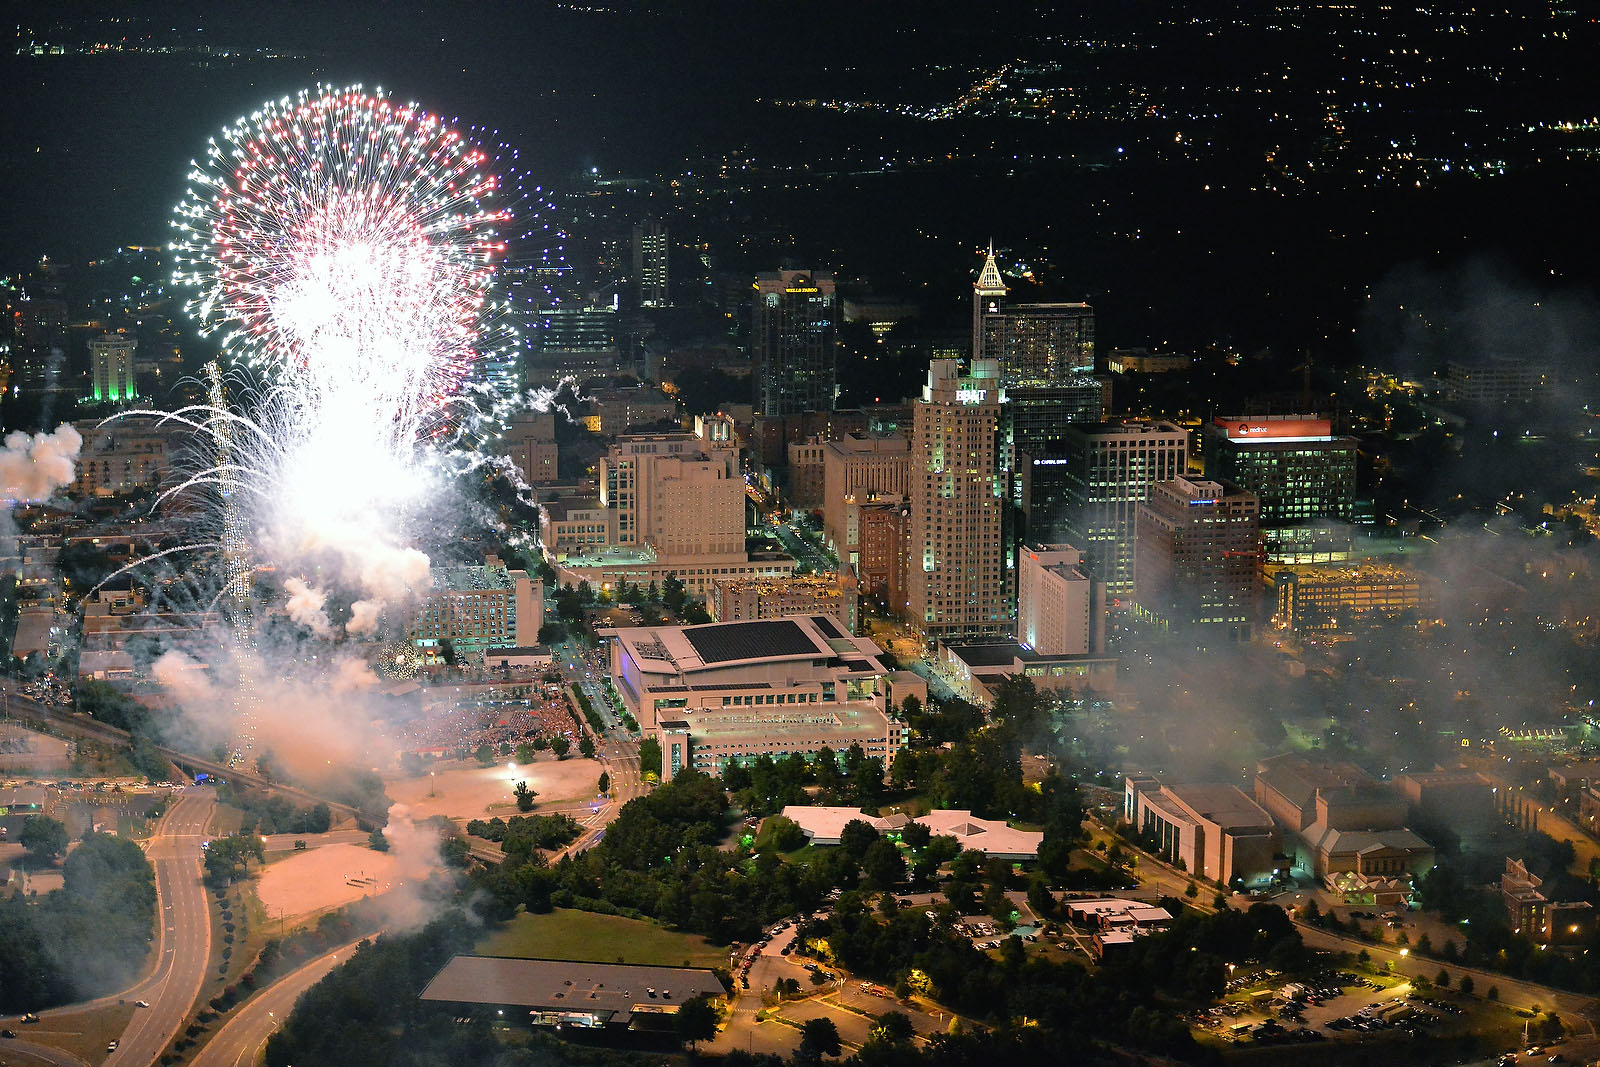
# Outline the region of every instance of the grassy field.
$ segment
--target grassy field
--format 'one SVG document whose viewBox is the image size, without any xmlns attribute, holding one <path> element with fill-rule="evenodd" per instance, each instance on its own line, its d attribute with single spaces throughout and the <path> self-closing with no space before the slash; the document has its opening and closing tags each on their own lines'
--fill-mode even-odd
<svg viewBox="0 0 1600 1067">
<path fill-rule="evenodd" d="M 728 951 L 697 936 L 672 931 L 656 923 L 559 908 L 549 914 L 522 914 L 481 940 L 474 950 L 481 955 L 671 966 L 710 967 L 727 963 Z"/>
</svg>

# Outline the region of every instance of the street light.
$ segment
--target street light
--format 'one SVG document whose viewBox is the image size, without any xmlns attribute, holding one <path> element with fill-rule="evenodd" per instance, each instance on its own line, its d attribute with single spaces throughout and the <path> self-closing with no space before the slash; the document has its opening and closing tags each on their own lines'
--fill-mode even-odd
<svg viewBox="0 0 1600 1067">
<path fill-rule="evenodd" d="M 430 798 L 436 797 L 435 787 L 436 783 L 436 772 L 430 771 Z"/>
</svg>

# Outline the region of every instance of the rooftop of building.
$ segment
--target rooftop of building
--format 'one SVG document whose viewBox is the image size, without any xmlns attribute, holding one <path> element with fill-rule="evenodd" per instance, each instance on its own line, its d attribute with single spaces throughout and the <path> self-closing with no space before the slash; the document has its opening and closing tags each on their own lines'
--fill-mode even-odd
<svg viewBox="0 0 1600 1067">
<path fill-rule="evenodd" d="M 698 996 L 721 997 L 726 993 L 713 971 L 693 968 L 456 955 L 432 978 L 419 997 L 424 1001 L 514 1006 L 527 1008 L 592 1013 L 628 1014 L 643 1006 L 653 1010 L 679 1005 Z"/>
<path fill-rule="evenodd" d="M 1390 850 L 1412 851 L 1416 852 L 1432 850 L 1432 846 L 1412 830 L 1404 827 L 1380 830 L 1338 830 L 1318 821 L 1305 829 L 1304 838 L 1315 848 L 1330 855 L 1339 854 L 1359 854 Z"/>
<path fill-rule="evenodd" d="M 846 669 L 859 662 L 859 670 L 877 674 L 887 673 L 876 658 L 880 650 L 867 639 L 849 637 L 843 624 L 826 615 L 790 615 L 779 619 L 730 621 L 690 626 L 619 627 L 614 634 L 625 650 L 640 666 L 655 663 L 654 672 L 672 671 L 686 675 L 700 671 L 746 664 L 777 662 L 787 660 L 841 660 Z"/>
<path fill-rule="evenodd" d="M 1196 813 L 1224 829 L 1267 827 L 1272 825 L 1270 815 L 1234 785 L 1218 784 L 1185 784 L 1166 788 L 1167 792 Z"/>
<path fill-rule="evenodd" d="M 586 496 L 562 497 L 540 502 L 540 506 L 551 521 L 564 521 L 574 512 L 600 510 L 603 506 L 599 496 Z"/>
<path fill-rule="evenodd" d="M 968 668 L 975 671 L 1012 667 L 1019 662 L 1025 665 L 1049 665 L 1109 661 L 1111 657 L 1093 654 L 1053 656 L 1042 654 L 1029 647 L 1014 640 L 944 645 L 945 650 L 966 664 Z"/>
<path fill-rule="evenodd" d="M 716 584 L 733 593 L 754 592 L 763 596 L 776 596 L 791 593 L 803 593 L 810 596 L 836 597 L 843 595 L 837 575 L 794 575 L 781 577 L 765 576 L 739 577 L 718 579 Z"/>
<path fill-rule="evenodd" d="M 1305 808 L 1310 805 L 1318 790 L 1369 788 L 1377 784 L 1369 774 L 1353 763 L 1315 763 L 1293 753 L 1261 760 L 1258 764 L 1257 781 L 1277 792 L 1298 807 Z"/>
<path fill-rule="evenodd" d="M 1070 424 L 1066 429 L 1069 434 L 1092 437 L 1097 436 L 1122 436 L 1133 437 L 1158 434 L 1188 434 L 1183 428 L 1175 423 L 1163 420 L 1157 420 L 1152 422 L 1139 422 L 1103 421 Z"/>
</svg>

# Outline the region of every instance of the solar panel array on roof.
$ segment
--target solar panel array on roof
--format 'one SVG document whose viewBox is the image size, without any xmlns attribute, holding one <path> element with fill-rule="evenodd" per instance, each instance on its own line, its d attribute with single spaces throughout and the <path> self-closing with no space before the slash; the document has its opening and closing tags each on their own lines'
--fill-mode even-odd
<svg viewBox="0 0 1600 1067">
<path fill-rule="evenodd" d="M 846 636 L 828 616 L 811 616 L 811 620 L 826 637 L 832 639 L 841 639 Z"/>
<path fill-rule="evenodd" d="M 736 622 L 686 628 L 681 632 L 706 664 L 741 660 L 817 653 L 817 648 L 807 633 L 795 622 L 786 619 Z"/>
</svg>

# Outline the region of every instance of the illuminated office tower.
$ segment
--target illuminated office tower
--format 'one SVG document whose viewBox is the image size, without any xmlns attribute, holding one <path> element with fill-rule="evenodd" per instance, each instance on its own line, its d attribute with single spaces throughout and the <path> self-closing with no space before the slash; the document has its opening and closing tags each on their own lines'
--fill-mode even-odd
<svg viewBox="0 0 1600 1067">
<path fill-rule="evenodd" d="M 975 360 L 968 376 L 962 376 L 956 360 L 933 360 L 922 396 L 914 405 L 909 480 L 910 513 L 907 620 L 926 642 L 1009 634 L 1012 628 L 1005 512 L 1009 477 L 1001 462 L 1000 420 L 1005 398 L 994 361 Z"/>
<path fill-rule="evenodd" d="M 1146 501 L 1151 484 L 1178 478 L 1186 472 L 1188 437 L 1186 430 L 1169 422 L 1121 424 L 1099 423 L 1068 426 L 1061 455 L 1065 468 L 1064 541 L 1080 548 L 1091 576 L 1104 582 L 1111 598 L 1125 597 L 1133 592 L 1135 519 L 1138 507 Z"/>
<path fill-rule="evenodd" d="M 1352 549 L 1351 526 L 1356 514 L 1357 440 L 1332 434 L 1331 420 L 1311 415 L 1218 418 L 1204 428 L 1202 444 L 1207 477 L 1235 483 L 1258 497 L 1267 561 L 1275 563 L 1316 563 L 1348 560 Z"/>
<path fill-rule="evenodd" d="M 93 400 L 98 401 L 127 401 L 135 398 L 134 354 L 137 347 L 136 337 L 119 334 L 108 334 L 90 341 Z"/>
<path fill-rule="evenodd" d="M 1094 314 L 1091 306 L 1082 302 L 1058 303 L 1006 303 L 1008 290 L 1000 276 L 992 246 L 974 287 L 972 357 L 998 361 L 1001 383 L 1008 388 L 1019 385 L 1066 385 L 1094 371 Z"/>
<path fill-rule="evenodd" d="M 754 285 L 751 341 L 756 412 L 769 417 L 834 410 L 838 308 L 832 273 L 789 270 L 757 273 Z"/>
<path fill-rule="evenodd" d="M 668 288 L 669 241 L 666 224 L 659 220 L 649 219 L 634 224 L 632 231 L 633 274 L 638 288 L 640 307 L 670 307 Z"/>
</svg>

